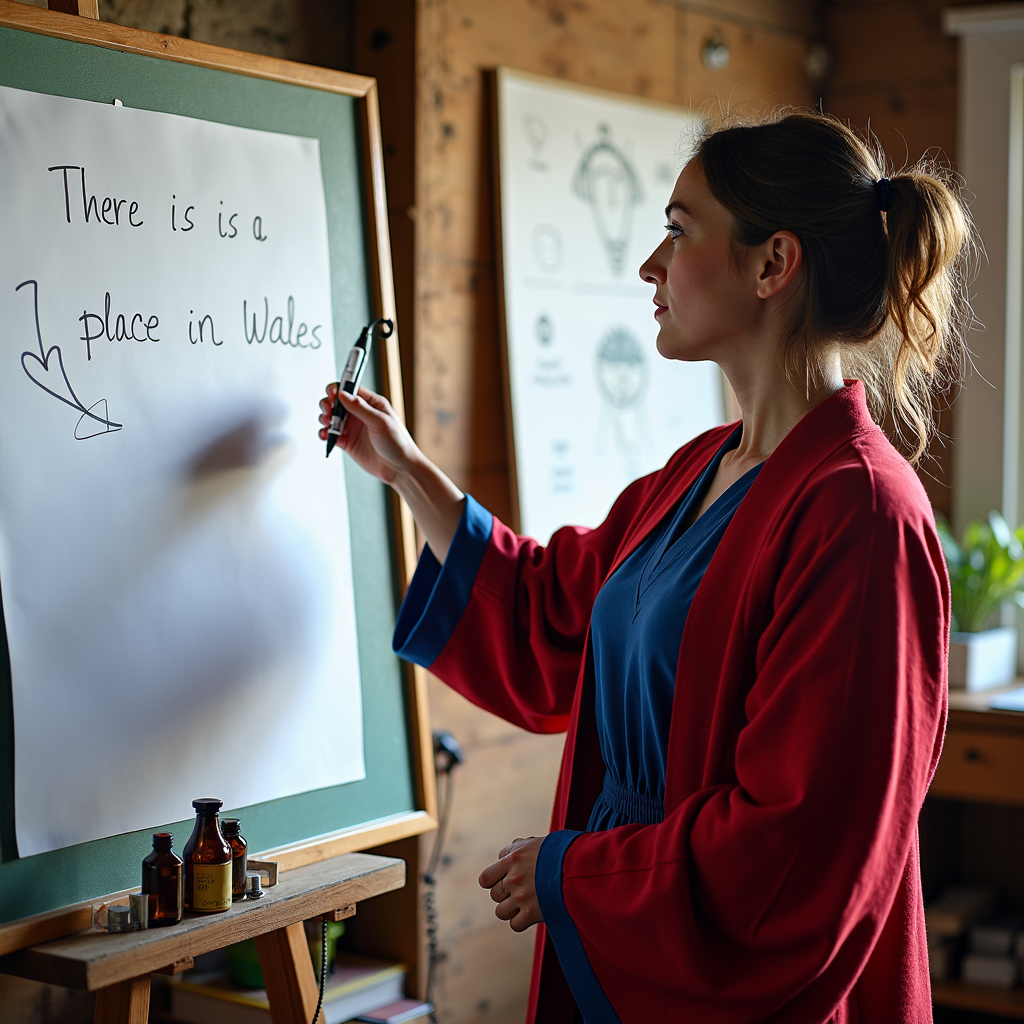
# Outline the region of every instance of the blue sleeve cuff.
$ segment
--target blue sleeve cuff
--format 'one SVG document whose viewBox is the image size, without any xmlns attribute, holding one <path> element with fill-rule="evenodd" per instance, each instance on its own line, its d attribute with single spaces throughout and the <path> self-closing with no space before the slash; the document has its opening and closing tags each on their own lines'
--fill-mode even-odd
<svg viewBox="0 0 1024 1024">
<path fill-rule="evenodd" d="M 576 927 L 565 906 L 562 890 L 562 871 L 564 859 L 569 847 L 583 832 L 563 830 L 549 834 L 542 843 L 535 868 L 535 888 L 545 925 L 556 950 L 561 967 L 586 1024 L 619 1024 L 619 1019 L 597 979 L 587 957 Z"/>
<path fill-rule="evenodd" d="M 393 649 L 401 658 L 429 668 L 438 657 L 457 626 L 469 602 L 473 586 L 489 542 L 493 525 L 493 516 L 467 494 L 464 510 L 444 563 L 439 563 L 428 545 L 424 549 L 398 614 L 393 640 Z"/>
</svg>

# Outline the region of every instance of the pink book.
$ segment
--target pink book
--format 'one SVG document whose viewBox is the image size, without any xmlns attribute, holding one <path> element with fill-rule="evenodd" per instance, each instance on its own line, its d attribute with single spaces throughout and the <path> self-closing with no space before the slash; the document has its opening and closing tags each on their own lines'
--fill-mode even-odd
<svg viewBox="0 0 1024 1024">
<path fill-rule="evenodd" d="M 422 1018 L 432 1013 L 434 1008 L 431 1004 L 412 999 L 402 999 L 368 1012 L 356 1018 L 356 1021 L 372 1024 L 402 1024 Z"/>
</svg>

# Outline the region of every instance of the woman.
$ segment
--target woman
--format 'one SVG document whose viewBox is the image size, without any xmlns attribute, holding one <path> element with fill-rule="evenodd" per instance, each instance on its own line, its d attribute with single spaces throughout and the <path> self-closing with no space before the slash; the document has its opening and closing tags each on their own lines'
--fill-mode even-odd
<svg viewBox="0 0 1024 1024">
<path fill-rule="evenodd" d="M 930 506 L 912 469 L 871 418 L 884 422 L 916 461 L 929 439 L 931 388 L 959 345 L 964 308 L 958 275 L 970 232 L 959 197 L 938 178 L 917 170 L 887 178 L 870 148 L 839 122 L 815 112 L 790 112 L 760 123 L 708 130 L 671 193 L 666 238 L 639 271 L 654 286 L 659 352 L 668 359 L 713 359 L 728 377 L 742 410 L 742 422 L 714 429 L 683 446 L 662 470 L 628 486 L 598 529 L 563 528 L 544 547 L 508 531 L 423 457 L 383 399 L 364 390 L 353 400 L 341 447 L 406 498 L 428 543 L 400 613 L 395 646 L 487 710 L 529 730 L 568 733 L 550 835 L 513 842 L 479 878 L 515 932 L 539 923 L 529 1019 L 544 1022 L 918 1022 L 932 1019 L 916 833 L 918 815 L 940 750 L 946 712 L 948 581 Z"/>
</svg>

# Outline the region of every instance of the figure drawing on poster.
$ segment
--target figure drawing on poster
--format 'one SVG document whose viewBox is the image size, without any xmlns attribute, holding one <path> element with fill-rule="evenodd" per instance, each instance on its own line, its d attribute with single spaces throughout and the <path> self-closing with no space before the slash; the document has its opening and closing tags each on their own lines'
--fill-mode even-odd
<svg viewBox="0 0 1024 1024">
<path fill-rule="evenodd" d="M 597 453 L 599 460 L 605 461 L 612 452 L 621 460 L 621 478 L 625 483 L 641 475 L 644 460 L 651 454 L 651 438 L 644 400 L 647 391 L 648 373 L 645 357 L 636 337 L 625 326 L 615 326 L 601 340 L 595 353 L 595 375 L 601 400 L 597 434 Z"/>
</svg>

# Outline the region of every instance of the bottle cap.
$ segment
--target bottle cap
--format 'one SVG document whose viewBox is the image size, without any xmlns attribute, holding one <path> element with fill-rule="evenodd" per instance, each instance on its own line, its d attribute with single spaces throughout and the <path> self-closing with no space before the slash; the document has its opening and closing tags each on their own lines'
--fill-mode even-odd
<svg viewBox="0 0 1024 1024">
<path fill-rule="evenodd" d="M 240 820 L 236 818 L 221 818 L 221 831 L 226 836 L 240 835 Z"/>
<path fill-rule="evenodd" d="M 247 899 L 258 899 L 263 897 L 264 893 L 261 886 L 261 875 L 257 872 L 246 872 L 245 893 Z"/>
<path fill-rule="evenodd" d="M 139 930 L 144 930 L 148 929 L 149 914 L 149 895 L 141 893 L 133 893 L 129 895 L 129 908 L 132 927 Z"/>
<path fill-rule="evenodd" d="M 131 920 L 130 907 L 126 905 L 117 905 L 108 907 L 107 916 L 107 930 L 112 933 L 127 932 L 133 930 L 133 924 Z"/>
<path fill-rule="evenodd" d="M 200 798 L 192 801 L 193 808 L 199 813 L 206 813 L 217 812 L 223 806 L 223 801 L 215 798 Z"/>
</svg>

